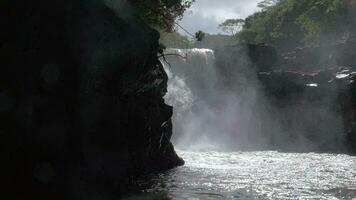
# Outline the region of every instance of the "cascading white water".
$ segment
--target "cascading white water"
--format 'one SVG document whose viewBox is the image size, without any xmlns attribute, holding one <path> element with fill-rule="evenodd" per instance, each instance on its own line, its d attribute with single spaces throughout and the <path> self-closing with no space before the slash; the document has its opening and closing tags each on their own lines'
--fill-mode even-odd
<svg viewBox="0 0 356 200">
<path fill-rule="evenodd" d="M 167 103 L 174 106 L 174 132 L 175 132 L 173 140 L 178 148 L 187 148 L 191 149 L 210 148 L 211 144 L 208 137 L 208 128 L 204 125 L 209 124 L 204 119 L 202 111 L 204 110 L 208 111 L 207 106 L 207 101 L 215 97 L 215 88 L 217 76 L 216 75 L 214 63 L 214 52 L 209 49 L 170 49 L 165 52 L 171 57 L 167 58 L 171 66 L 164 62 L 163 63 L 169 77 L 168 88 L 168 92 L 165 98 Z"/>
<path fill-rule="evenodd" d="M 169 79 L 168 84 L 167 93 L 165 96 L 166 103 L 167 103 L 174 106 L 177 110 L 184 111 L 189 111 L 193 103 L 193 96 L 192 92 L 188 86 L 187 85 L 184 78 L 179 76 L 172 73 L 167 63 L 162 62 L 164 63 L 163 65 L 167 73 Z"/>
<path fill-rule="evenodd" d="M 181 149 L 200 150 L 225 150 L 238 149 L 252 144 L 261 147 L 268 142 L 262 141 L 265 137 L 259 137 L 260 130 L 254 123 L 252 119 L 255 118 L 252 108 L 256 98 L 256 88 L 250 88 L 238 94 L 223 87 L 216 68 L 214 51 L 209 49 L 167 49 L 166 54 L 171 56 L 166 58 L 171 66 L 166 63 L 164 65 L 169 77 L 168 88 L 168 92 L 165 98 L 167 103 L 174 106 L 174 121 L 173 126 L 174 134 L 173 141 L 177 147 Z M 255 136 L 252 143 L 250 136 Z"/>
<path fill-rule="evenodd" d="M 169 77 L 168 92 L 165 98 L 167 103 L 174 106 L 173 142 L 179 149 L 200 150 L 220 150 L 224 151 L 247 150 L 287 150 L 309 152 L 318 150 L 319 146 L 324 145 L 341 150 L 343 146 L 342 124 L 339 116 L 330 111 L 330 105 L 316 104 L 307 104 L 299 105 L 297 113 L 292 105 L 283 109 L 273 106 L 265 96 L 258 79 L 257 74 L 245 50 L 233 53 L 225 52 L 215 55 L 214 51 L 209 49 L 168 49 L 165 53 L 170 64 L 163 62 Z M 307 123 L 300 123 L 299 117 L 303 115 L 306 120 L 326 120 L 315 132 L 304 133 L 313 124 Z M 312 137 L 313 141 L 309 140 L 305 135 Z M 229 77 L 229 83 L 224 82 Z M 220 59 L 218 65 L 216 59 Z M 239 63 L 234 63 L 237 59 Z"/>
</svg>

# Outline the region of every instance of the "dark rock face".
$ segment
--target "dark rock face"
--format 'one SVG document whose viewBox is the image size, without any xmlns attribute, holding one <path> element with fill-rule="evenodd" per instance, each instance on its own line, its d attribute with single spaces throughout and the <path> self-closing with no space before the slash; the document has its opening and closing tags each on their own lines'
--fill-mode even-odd
<svg viewBox="0 0 356 200">
<path fill-rule="evenodd" d="M 259 77 L 264 93 L 273 107 L 273 116 L 284 130 L 286 134 L 291 134 L 290 137 L 300 137 L 304 138 L 313 145 L 313 151 L 332 152 L 351 152 L 355 150 L 353 146 L 354 142 L 352 130 L 352 122 L 354 119 L 354 107 L 351 103 L 353 102 L 351 95 L 355 77 L 353 71 L 342 69 L 331 69 L 312 74 L 305 74 L 296 72 L 276 71 L 265 73 L 259 73 Z"/>
<path fill-rule="evenodd" d="M 356 152 L 355 125 L 356 120 L 355 115 L 355 71 L 356 62 L 352 55 L 356 47 L 353 41 L 322 47 L 299 48 L 295 51 L 278 56 L 274 48 L 267 45 L 244 45 L 225 47 L 216 50 L 216 66 L 225 87 L 230 87 L 234 92 L 243 94 L 243 90 L 255 90 L 257 94 L 257 99 L 253 108 L 255 112 L 256 126 L 260 126 L 269 143 L 267 149 L 273 149 L 285 151 L 310 151 L 333 152 Z M 261 122 L 256 118 L 262 118 Z"/>
<path fill-rule="evenodd" d="M 354 41 L 347 41 L 337 44 L 313 47 L 297 48 L 295 51 L 282 54 L 274 65 L 273 69 L 282 69 L 278 71 L 272 70 L 266 73 L 259 73 L 258 77 L 266 94 L 272 103 L 277 108 L 277 113 L 283 113 L 287 107 L 289 114 L 283 115 L 284 126 L 293 129 L 299 129 L 292 124 L 303 124 L 303 127 L 310 127 L 300 132 L 314 143 L 320 143 L 317 139 L 307 133 L 318 132 L 325 135 L 329 134 L 342 136 L 344 141 L 329 141 L 324 144 L 322 142 L 319 148 L 322 151 L 329 151 L 333 152 L 337 151 L 352 152 L 356 152 L 355 133 L 355 99 L 354 94 L 355 82 L 355 71 L 356 62 L 354 54 L 356 46 Z M 342 144 L 337 148 L 334 147 L 334 143 Z M 339 124 L 337 129 L 336 124 Z"/>
<path fill-rule="evenodd" d="M 347 137 L 348 144 L 351 151 L 351 152 L 355 153 L 356 151 L 356 84 L 355 80 L 356 82 L 355 72 L 348 77 L 344 79 L 347 80 L 347 87 L 343 91 L 340 96 L 341 103 L 344 122 L 344 126 Z"/>
<path fill-rule="evenodd" d="M 3 7 L 5 11 L 1 13 L 2 36 L 0 50 L 2 71 L 0 75 L 0 133 L 2 166 L 0 174 L 6 187 L 2 187 L 0 195 L 1 199 L 85 199 L 97 197 L 101 199 L 112 199 L 124 191 L 129 180 L 136 175 L 173 168 L 184 163 L 176 154 L 170 140 L 172 133 L 172 107 L 165 104 L 163 99 L 167 86 L 167 76 L 157 57 L 159 33 L 132 18 L 121 18 L 99 1 L 72 1 L 50 2 L 41 0 L 33 2 L 25 1 L 5 2 Z"/>
</svg>

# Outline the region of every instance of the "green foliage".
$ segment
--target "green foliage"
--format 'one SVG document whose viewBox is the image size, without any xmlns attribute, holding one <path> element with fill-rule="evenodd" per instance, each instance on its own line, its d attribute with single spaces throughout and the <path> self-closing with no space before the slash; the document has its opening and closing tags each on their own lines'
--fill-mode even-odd
<svg viewBox="0 0 356 200">
<path fill-rule="evenodd" d="M 195 37 L 197 41 L 202 41 L 204 39 L 205 35 L 206 34 L 202 31 L 200 30 L 195 33 Z"/>
<path fill-rule="evenodd" d="M 219 25 L 219 28 L 226 33 L 230 35 L 235 35 L 242 27 L 244 23 L 244 20 L 242 19 L 228 19 Z"/>
<path fill-rule="evenodd" d="M 296 21 L 297 25 L 298 23 L 304 31 L 304 41 L 312 43 L 313 41 L 317 41 L 321 34 L 321 25 L 319 21 L 313 20 L 310 17 L 303 15 L 299 17 L 298 17 Z"/>
<path fill-rule="evenodd" d="M 191 6 L 191 4 L 196 0 L 129 0 L 130 3 L 135 7 L 137 11 L 137 15 L 145 21 L 150 24 L 155 25 L 162 29 L 166 31 L 173 31 L 174 27 L 175 20 L 180 19 L 183 15 L 184 11 Z"/>
<path fill-rule="evenodd" d="M 240 41 L 252 43 L 268 43 L 285 48 L 301 45 L 319 44 L 325 42 L 333 42 L 351 37 L 355 37 L 356 13 L 356 0 L 275 0 L 265 0 L 259 6 L 263 8 L 262 11 L 254 14 L 245 19 L 245 23 L 242 31 L 237 35 Z"/>
</svg>

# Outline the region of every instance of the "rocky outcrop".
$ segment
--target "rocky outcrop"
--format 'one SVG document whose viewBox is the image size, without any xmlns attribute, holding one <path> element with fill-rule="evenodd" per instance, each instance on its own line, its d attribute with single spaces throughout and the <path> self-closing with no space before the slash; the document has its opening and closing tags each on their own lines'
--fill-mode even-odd
<svg viewBox="0 0 356 200">
<path fill-rule="evenodd" d="M 314 151 L 331 152 L 354 152 L 355 144 L 353 126 L 355 120 L 354 113 L 355 110 L 353 93 L 355 85 L 355 73 L 345 68 L 329 69 L 310 74 L 298 72 L 284 71 L 261 72 L 257 75 L 260 81 L 265 95 L 273 107 L 272 117 L 280 123 L 278 123 L 289 137 L 297 139 L 303 138 L 314 148 L 310 149 Z"/>
<path fill-rule="evenodd" d="M 322 103 L 322 99 L 333 99 L 330 106 L 337 113 L 342 116 L 343 130 L 341 134 L 345 134 L 345 145 L 348 152 L 356 152 L 355 127 L 355 96 L 355 70 L 356 62 L 355 58 L 356 40 L 351 40 L 339 42 L 334 44 L 329 44 L 309 47 L 297 48 L 293 51 L 281 54 L 278 59 L 273 68 L 282 70 L 283 74 L 295 74 L 291 76 L 281 74 L 282 80 L 273 80 L 280 86 L 275 87 L 271 87 L 271 78 L 269 78 L 270 81 L 265 82 L 266 74 L 262 80 L 268 90 L 272 90 L 276 91 L 282 87 L 289 95 L 294 93 L 293 88 L 299 87 L 300 91 L 304 91 L 307 87 L 309 92 L 311 87 L 315 90 L 307 95 L 303 92 L 299 94 L 299 97 L 313 96 L 313 99 Z M 271 95 L 276 97 L 279 95 Z M 276 72 L 271 73 L 276 75 Z"/>
<path fill-rule="evenodd" d="M 0 134 L 2 161 L 0 173 L 5 187 L 1 187 L 0 198 L 5 199 L 112 199 L 125 190 L 127 184 L 134 176 L 156 171 L 169 169 L 183 164 L 183 160 L 177 156 L 170 141 L 172 133 L 172 107 L 165 104 L 163 99 L 167 86 L 167 76 L 157 57 L 159 36 L 158 32 L 130 17 L 120 17 L 120 13 L 115 13 L 100 1 L 32 1 L 23 1 L 5 1 L 2 8 L 6 11 L 1 12 L 2 38 L 0 45 L 0 63 L 1 67 L 0 80 Z"/>
<path fill-rule="evenodd" d="M 262 73 L 260 71 L 258 77 L 267 96 L 275 107 L 277 113 L 289 112 L 282 117 L 284 126 L 294 130 L 301 126 L 305 129 L 299 132 L 314 144 L 318 144 L 321 151 L 334 151 L 356 152 L 355 127 L 355 99 L 354 95 L 355 89 L 355 71 L 356 62 L 354 54 L 356 46 L 355 40 L 348 41 L 330 45 L 298 48 L 291 52 L 281 54 L 271 68 L 272 70 Z M 322 135 L 340 135 L 343 141 L 331 140 L 322 145 L 319 139 L 309 134 L 318 132 Z M 335 142 L 341 144 L 338 148 L 334 147 Z M 336 127 L 338 123 L 339 128 Z"/>
</svg>

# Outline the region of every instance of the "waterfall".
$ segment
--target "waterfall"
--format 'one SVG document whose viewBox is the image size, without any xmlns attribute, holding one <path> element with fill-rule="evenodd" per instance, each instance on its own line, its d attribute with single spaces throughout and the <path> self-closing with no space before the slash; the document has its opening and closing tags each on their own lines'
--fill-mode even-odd
<svg viewBox="0 0 356 200">
<path fill-rule="evenodd" d="M 168 63 L 161 59 L 169 78 L 168 85 L 168 92 L 165 97 L 166 103 L 174 107 L 173 124 L 173 142 L 178 149 L 201 150 L 219 150 L 224 151 L 247 150 L 269 150 L 316 151 L 324 145 L 328 145 L 328 148 L 342 149 L 342 130 L 340 116 L 334 114 L 330 109 L 332 105 L 326 104 L 322 102 L 314 103 L 303 97 L 303 102 L 296 105 L 291 104 L 284 107 L 273 104 L 266 96 L 262 84 L 258 78 L 254 66 L 245 51 L 227 52 L 215 52 L 209 49 L 169 49 L 165 52 Z M 326 123 L 316 128 L 312 125 L 314 121 L 322 121 Z"/>
<path fill-rule="evenodd" d="M 173 141 L 178 148 L 182 149 L 199 150 L 238 149 L 243 147 L 247 142 L 250 132 L 258 133 L 257 129 L 252 123 L 253 114 L 251 107 L 255 99 L 255 90 L 247 90 L 244 94 L 245 99 L 239 97 L 237 91 L 230 91 L 221 85 L 221 78 L 215 65 L 215 58 L 214 51 L 209 49 L 168 49 L 165 53 L 170 56 L 166 58 L 170 64 L 163 62 L 169 78 L 168 87 L 168 92 L 165 98 L 166 102 L 174 107 L 173 126 L 174 135 Z"/>
<path fill-rule="evenodd" d="M 210 99 L 213 94 L 215 84 L 217 78 L 214 65 L 214 52 L 209 49 L 168 49 L 165 53 L 169 56 L 167 59 L 169 64 L 164 61 L 162 62 L 169 78 L 168 85 L 168 91 L 165 97 L 166 103 L 172 105 L 174 108 L 174 117 L 173 115 L 174 125 L 173 130 L 174 132 L 173 141 L 178 148 L 202 148 L 204 147 L 197 147 L 203 144 L 206 149 L 206 145 L 210 145 L 207 139 L 207 135 L 203 134 L 203 130 L 198 130 L 203 124 L 201 113 L 197 111 L 198 107 L 204 105 L 207 99 Z"/>
</svg>

